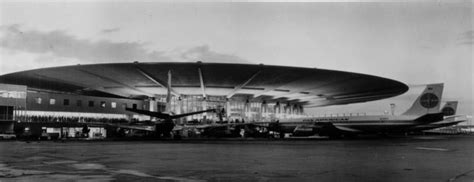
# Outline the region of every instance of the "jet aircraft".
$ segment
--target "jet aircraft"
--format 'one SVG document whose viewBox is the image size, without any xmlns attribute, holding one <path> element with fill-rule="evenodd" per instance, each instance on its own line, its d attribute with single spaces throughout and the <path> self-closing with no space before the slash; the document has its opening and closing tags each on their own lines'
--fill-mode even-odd
<svg viewBox="0 0 474 182">
<path fill-rule="evenodd" d="M 368 133 L 382 134 L 396 132 L 403 132 L 410 128 L 420 125 L 424 125 L 437 122 L 443 120 L 443 113 L 439 112 L 440 102 L 443 90 L 443 83 L 438 84 L 429 84 L 406 112 L 399 116 L 391 115 L 368 116 L 364 115 L 350 115 L 331 117 L 318 117 L 295 119 L 291 119 L 269 123 L 267 123 L 269 130 L 281 133 L 280 136 L 285 133 L 298 133 L 315 134 L 332 137 L 347 136 Z"/>
<path fill-rule="evenodd" d="M 155 125 L 155 129 L 154 129 L 157 135 L 157 136 L 161 136 L 168 137 L 171 135 L 171 132 L 175 126 L 174 118 L 175 119 L 176 119 L 192 115 L 208 112 L 215 112 L 215 109 L 210 109 L 199 111 L 181 114 L 176 114 L 172 112 L 171 111 L 171 76 L 171 71 L 168 71 L 167 94 L 165 110 L 164 112 L 157 112 L 132 108 L 126 108 L 127 111 L 134 112 L 140 114 L 141 114 L 160 119 Z M 137 127 L 136 127 L 132 129 L 137 129 Z M 143 129 L 146 130 L 148 129 Z"/>
<path fill-rule="evenodd" d="M 273 122 L 264 122 L 232 124 L 217 124 L 207 125 L 199 128 L 213 129 L 214 128 L 225 128 L 230 126 L 242 128 L 247 125 L 266 127 L 268 130 L 280 133 L 280 137 L 283 137 L 285 133 L 291 133 L 295 135 L 312 135 L 317 134 L 321 136 L 337 137 L 344 136 L 349 136 L 367 133 L 373 133 L 378 134 L 398 132 L 406 132 L 422 126 L 432 126 L 430 124 L 442 121 L 444 114 L 439 111 L 443 88 L 443 83 L 438 84 L 429 84 L 406 112 L 398 116 L 390 115 L 368 116 L 354 115 L 331 117 L 318 117 L 298 119 L 291 119 Z M 216 112 L 216 109 L 212 109 L 176 115 L 169 111 L 171 98 L 171 73 L 168 71 L 168 85 L 167 104 L 165 112 L 156 112 L 144 110 L 140 110 L 131 108 L 125 108 L 129 111 L 154 117 L 161 119 L 155 126 L 155 131 L 158 135 L 169 136 L 171 132 L 176 125 L 173 120 L 179 118 L 191 115 L 207 112 Z M 446 124 L 441 122 L 436 125 L 439 126 Z"/>
</svg>

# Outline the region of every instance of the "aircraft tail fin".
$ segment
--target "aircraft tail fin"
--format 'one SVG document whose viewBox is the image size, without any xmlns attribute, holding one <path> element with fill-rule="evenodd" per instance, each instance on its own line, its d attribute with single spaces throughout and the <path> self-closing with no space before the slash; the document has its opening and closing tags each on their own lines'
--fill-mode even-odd
<svg viewBox="0 0 474 182">
<path fill-rule="evenodd" d="M 443 108 L 442 107 L 441 111 L 444 115 L 445 116 L 452 116 L 456 114 L 457 107 L 458 103 L 458 101 L 447 101 Z"/>
<path fill-rule="evenodd" d="M 423 92 L 421 94 L 415 101 L 412 105 L 403 115 L 422 116 L 420 115 L 439 113 L 440 111 L 440 103 L 444 86 L 443 82 L 438 84 L 431 84 L 427 85 Z"/>
<path fill-rule="evenodd" d="M 165 111 L 166 113 L 170 113 L 171 109 L 171 83 L 172 77 L 171 70 L 169 70 L 168 73 L 167 89 L 166 106 Z"/>
</svg>

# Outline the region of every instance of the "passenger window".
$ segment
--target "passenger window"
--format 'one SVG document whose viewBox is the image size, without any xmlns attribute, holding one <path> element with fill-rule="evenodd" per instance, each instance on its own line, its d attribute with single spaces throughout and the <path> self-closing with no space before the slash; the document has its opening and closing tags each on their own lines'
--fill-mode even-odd
<svg viewBox="0 0 474 182">
<path fill-rule="evenodd" d="M 39 97 L 38 96 L 35 100 L 35 101 L 37 104 L 41 104 L 42 103 L 42 99 Z"/>
</svg>

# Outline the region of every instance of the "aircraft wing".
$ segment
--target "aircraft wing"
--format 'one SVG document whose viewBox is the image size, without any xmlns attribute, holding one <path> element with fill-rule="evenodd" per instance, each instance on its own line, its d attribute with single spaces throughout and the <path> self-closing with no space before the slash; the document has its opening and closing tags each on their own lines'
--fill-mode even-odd
<svg viewBox="0 0 474 182">
<path fill-rule="evenodd" d="M 150 131 L 155 131 L 155 128 L 152 126 L 141 126 L 125 125 L 114 125 L 115 127 L 124 128 L 137 130 Z"/>
<path fill-rule="evenodd" d="M 162 119 L 175 119 L 187 116 L 198 114 L 206 112 L 211 112 L 215 111 L 215 109 L 211 109 L 200 111 L 175 115 L 171 115 L 166 113 L 156 112 L 144 110 L 135 109 L 131 108 L 126 108 L 127 111 L 134 112 L 140 114 L 146 115 Z"/>
<path fill-rule="evenodd" d="M 96 122 L 92 123 L 89 124 L 92 124 L 104 126 L 110 126 L 120 128 L 133 129 L 137 130 L 150 131 L 155 131 L 155 127 L 151 126 L 143 126 L 127 125 L 121 124 L 109 123 L 105 123 Z"/>
<path fill-rule="evenodd" d="M 209 109 L 207 110 L 199 111 L 187 113 L 175 115 L 168 116 L 172 119 L 175 119 L 187 116 L 198 114 L 208 112 L 213 112 L 216 110 L 214 109 Z"/>
<path fill-rule="evenodd" d="M 140 114 L 142 114 L 158 118 L 163 119 L 167 119 L 171 116 L 169 114 L 158 112 L 149 111 L 145 110 L 142 110 L 130 108 L 126 108 L 127 111 L 134 112 Z"/>
<path fill-rule="evenodd" d="M 224 124 L 208 124 L 192 125 L 187 125 L 184 127 L 193 128 L 204 129 L 211 128 L 224 127 L 231 126 L 235 126 L 233 127 L 237 126 L 252 125 L 257 125 L 259 124 L 251 123 L 226 123 Z"/>
</svg>

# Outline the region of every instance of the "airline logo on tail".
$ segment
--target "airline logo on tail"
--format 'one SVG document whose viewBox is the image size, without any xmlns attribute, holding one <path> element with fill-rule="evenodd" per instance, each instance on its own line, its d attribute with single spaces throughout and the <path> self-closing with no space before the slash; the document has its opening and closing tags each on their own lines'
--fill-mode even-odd
<svg viewBox="0 0 474 182">
<path fill-rule="evenodd" d="M 444 85 L 441 83 L 437 84 L 431 84 L 427 85 L 423 92 L 421 94 L 416 100 L 413 104 L 403 115 L 420 116 L 427 114 L 432 114 L 441 112 L 440 111 L 440 103 L 442 96 L 443 89 Z"/>
<path fill-rule="evenodd" d="M 433 108 L 437 106 L 439 102 L 439 97 L 432 93 L 426 93 L 422 95 L 420 99 L 420 104 L 424 107 L 429 109 Z"/>
<path fill-rule="evenodd" d="M 445 105 L 441 111 L 442 112 L 444 116 L 451 116 L 456 114 L 456 111 L 458 102 L 456 101 L 447 101 Z"/>
<path fill-rule="evenodd" d="M 444 116 L 448 116 L 453 115 L 455 114 L 455 110 L 453 108 L 449 107 L 445 107 L 444 109 L 443 107 L 442 114 L 443 112 Z"/>
</svg>

